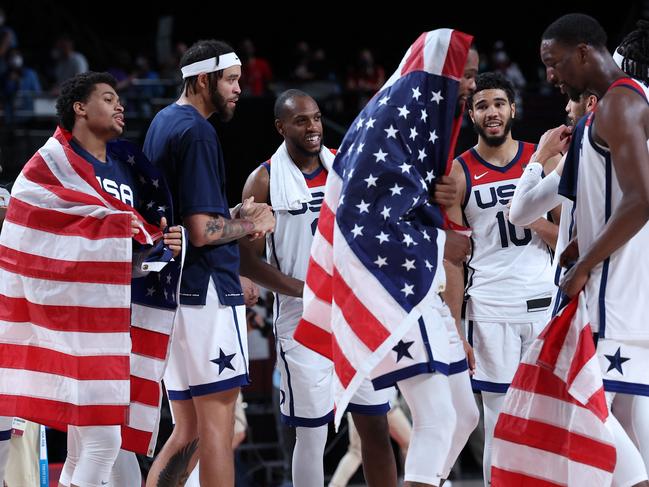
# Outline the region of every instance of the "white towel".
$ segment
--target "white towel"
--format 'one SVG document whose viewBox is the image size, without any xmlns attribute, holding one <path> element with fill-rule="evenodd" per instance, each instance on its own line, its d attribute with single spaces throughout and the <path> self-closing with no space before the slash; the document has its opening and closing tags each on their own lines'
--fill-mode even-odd
<svg viewBox="0 0 649 487">
<path fill-rule="evenodd" d="M 301 208 L 303 203 L 307 203 L 312 199 L 303 174 L 292 160 L 287 150 L 285 142 L 283 142 L 270 160 L 271 164 L 270 179 L 270 200 L 274 210 L 296 210 Z M 320 160 L 327 171 L 331 169 L 335 155 L 327 148 L 323 145 L 320 152 Z"/>
</svg>

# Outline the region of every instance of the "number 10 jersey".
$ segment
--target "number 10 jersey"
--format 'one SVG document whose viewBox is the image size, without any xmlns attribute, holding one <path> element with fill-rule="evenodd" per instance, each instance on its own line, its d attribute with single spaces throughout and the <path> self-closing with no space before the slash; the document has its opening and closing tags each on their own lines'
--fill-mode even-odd
<svg viewBox="0 0 649 487">
<path fill-rule="evenodd" d="M 519 141 L 517 154 L 509 163 L 502 167 L 491 164 L 482 158 L 473 147 L 457 158 L 463 168 L 466 180 L 466 194 L 462 204 L 464 223 L 472 229 L 472 254 L 467 264 L 468 270 L 466 293 L 470 299 L 465 318 L 472 320 L 490 320 L 516 322 L 529 322 L 531 312 L 539 311 L 554 291 L 551 250 L 538 234 L 529 229 L 513 225 L 508 219 L 508 204 L 512 198 L 520 176 L 535 150 L 534 144 Z"/>
</svg>

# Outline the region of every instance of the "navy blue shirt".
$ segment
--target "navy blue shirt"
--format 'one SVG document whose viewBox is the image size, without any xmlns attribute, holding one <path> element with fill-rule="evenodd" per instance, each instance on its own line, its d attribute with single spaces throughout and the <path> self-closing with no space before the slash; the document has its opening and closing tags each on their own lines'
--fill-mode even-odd
<svg viewBox="0 0 649 487">
<path fill-rule="evenodd" d="M 216 132 L 210 123 L 191 105 L 180 105 L 173 103 L 158 113 L 153 120 L 146 135 L 143 151 L 152 163 L 163 170 L 171 191 L 174 207 L 173 224 L 180 224 L 183 217 L 200 213 L 218 214 L 230 220 L 229 208 L 225 190 L 225 169 L 222 151 Z M 195 247 L 189 244 L 181 281 L 181 304 L 205 305 L 210 276 L 214 283 L 222 305 L 243 305 L 243 296 L 239 279 L 239 249 L 236 241 L 216 246 L 210 245 Z"/>
<path fill-rule="evenodd" d="M 105 162 L 101 161 L 96 158 L 82 147 L 73 138 L 70 142 L 71 147 L 76 153 L 93 166 L 96 177 L 102 189 L 107 193 L 134 208 L 138 207 L 135 176 L 131 167 L 127 164 L 115 158 L 107 151 Z"/>
</svg>

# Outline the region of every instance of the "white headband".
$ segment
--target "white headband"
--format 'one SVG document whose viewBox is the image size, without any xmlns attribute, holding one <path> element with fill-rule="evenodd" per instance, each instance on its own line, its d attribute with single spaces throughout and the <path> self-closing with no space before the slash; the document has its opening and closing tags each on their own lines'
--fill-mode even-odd
<svg viewBox="0 0 649 487">
<path fill-rule="evenodd" d="M 614 49 L 613 58 L 615 62 L 620 69 L 622 69 L 622 63 L 624 59 L 624 56 L 618 52 L 618 48 Z"/>
<path fill-rule="evenodd" d="M 219 62 L 217 62 L 217 58 L 215 57 L 196 62 L 181 68 L 183 79 L 203 73 L 208 73 L 222 70 L 235 65 L 241 65 L 241 62 L 238 57 L 233 51 L 232 52 L 219 56 Z"/>
</svg>

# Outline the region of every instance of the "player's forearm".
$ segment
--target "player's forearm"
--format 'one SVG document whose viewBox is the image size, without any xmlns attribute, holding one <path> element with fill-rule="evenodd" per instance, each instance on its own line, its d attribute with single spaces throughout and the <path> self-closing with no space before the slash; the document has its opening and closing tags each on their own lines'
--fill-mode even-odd
<svg viewBox="0 0 649 487">
<path fill-rule="evenodd" d="M 242 258 L 240 264 L 240 274 L 252 280 L 265 288 L 275 292 L 289 296 L 298 297 L 302 298 L 303 285 L 303 281 L 296 279 L 281 272 L 276 268 L 256 256 L 250 259 Z"/>
<path fill-rule="evenodd" d="M 558 225 L 554 224 L 543 218 L 541 218 L 528 227 L 539 235 L 544 242 L 554 250 L 556 247 L 558 236 Z"/>
<path fill-rule="evenodd" d="M 444 260 L 444 265 L 446 276 L 446 285 L 445 290 L 442 294 L 445 302 L 449 308 L 454 319 L 460 336 L 465 336 L 461 326 L 461 317 L 464 294 L 464 270 L 462 265 L 458 266 Z"/>
<path fill-rule="evenodd" d="M 518 183 L 511 204 L 509 219 L 514 225 L 521 226 L 526 226 L 531 224 L 536 220 L 560 204 L 563 198 L 558 193 L 558 187 L 560 178 L 558 174 L 554 171 L 544 178 L 541 178 L 542 167 L 538 164 L 533 165 L 529 165 L 526 169 Z"/>
<path fill-rule="evenodd" d="M 234 241 L 239 239 L 254 232 L 255 228 L 254 223 L 246 219 L 227 219 L 217 215 L 207 215 L 197 220 L 192 220 L 189 225 L 190 241 L 196 247 L 201 247 L 207 245 L 219 245 Z"/>
</svg>

